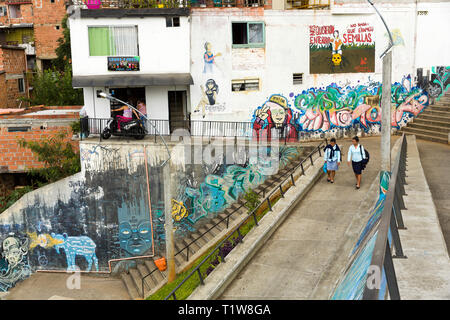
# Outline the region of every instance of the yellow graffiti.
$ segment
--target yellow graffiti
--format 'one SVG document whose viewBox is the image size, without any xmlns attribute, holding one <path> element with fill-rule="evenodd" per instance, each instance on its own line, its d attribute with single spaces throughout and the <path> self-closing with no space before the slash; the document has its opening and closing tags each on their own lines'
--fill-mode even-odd
<svg viewBox="0 0 450 320">
<path fill-rule="evenodd" d="M 35 247 L 40 246 L 44 248 L 50 248 L 54 246 L 63 242 L 64 241 L 56 239 L 51 236 L 52 235 L 46 234 L 39 234 L 39 235 L 35 232 L 31 233 L 27 232 L 28 235 L 31 240 L 29 247 L 30 250 L 34 249 Z"/>
<path fill-rule="evenodd" d="M 174 220 L 178 222 L 179 221 L 187 216 L 188 214 L 187 210 L 184 205 L 183 202 L 179 202 L 173 199 L 172 200 L 172 216 Z"/>
</svg>

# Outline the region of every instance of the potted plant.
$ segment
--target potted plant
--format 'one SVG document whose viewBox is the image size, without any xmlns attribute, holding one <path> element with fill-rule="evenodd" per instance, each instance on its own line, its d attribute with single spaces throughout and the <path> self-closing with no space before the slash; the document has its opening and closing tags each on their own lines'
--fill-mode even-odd
<svg viewBox="0 0 450 320">
<path fill-rule="evenodd" d="M 85 0 L 85 2 L 84 2 L 88 8 L 89 9 L 99 9 L 101 6 L 101 0 Z"/>
</svg>

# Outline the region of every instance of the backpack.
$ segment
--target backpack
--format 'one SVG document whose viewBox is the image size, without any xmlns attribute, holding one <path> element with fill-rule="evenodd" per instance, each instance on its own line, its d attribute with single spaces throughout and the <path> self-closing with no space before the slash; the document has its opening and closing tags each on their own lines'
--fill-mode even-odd
<svg viewBox="0 0 450 320">
<path fill-rule="evenodd" d="M 360 146 L 360 150 L 362 159 L 362 164 L 364 169 L 369 161 L 370 157 L 370 156 L 369 152 L 368 152 L 365 147 L 364 150 L 365 155 L 363 156 L 362 152 L 362 148 L 363 148 L 361 144 Z"/>
</svg>

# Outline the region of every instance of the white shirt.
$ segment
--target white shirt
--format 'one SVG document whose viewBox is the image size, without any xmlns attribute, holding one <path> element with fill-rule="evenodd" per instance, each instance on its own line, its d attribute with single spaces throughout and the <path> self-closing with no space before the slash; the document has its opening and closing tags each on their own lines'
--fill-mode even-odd
<svg viewBox="0 0 450 320">
<path fill-rule="evenodd" d="M 324 160 L 327 161 L 335 161 L 340 162 L 340 151 L 336 151 L 336 146 L 338 145 L 334 145 L 333 150 L 335 150 L 333 157 L 330 160 L 330 155 L 331 151 L 330 148 L 327 148 L 324 154 Z"/>
<path fill-rule="evenodd" d="M 81 110 L 79 112 L 80 117 L 86 117 L 87 115 L 86 106 L 83 106 Z"/>
<path fill-rule="evenodd" d="M 361 161 L 365 158 L 365 154 L 364 147 L 359 144 L 358 144 L 356 148 L 355 148 L 353 144 L 349 147 L 348 154 L 348 161 L 360 162 Z M 362 153 L 363 157 L 361 155 Z"/>
</svg>

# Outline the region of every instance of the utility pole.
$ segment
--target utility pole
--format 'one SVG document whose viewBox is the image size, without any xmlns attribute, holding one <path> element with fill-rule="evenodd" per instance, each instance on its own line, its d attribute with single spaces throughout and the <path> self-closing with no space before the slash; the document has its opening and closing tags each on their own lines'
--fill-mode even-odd
<svg viewBox="0 0 450 320">
<path fill-rule="evenodd" d="M 164 191 L 164 200 L 165 222 L 166 254 L 167 266 L 168 284 L 174 281 L 176 277 L 175 263 L 174 252 L 174 238 L 173 227 L 171 195 L 171 190 L 170 167 L 170 163 L 168 160 L 163 167 Z"/>
<path fill-rule="evenodd" d="M 382 90 L 381 113 L 381 166 L 380 170 L 390 172 L 391 156 L 390 157 L 391 143 L 390 144 L 391 136 L 391 88 L 392 66 L 392 51 L 388 51 L 383 58 L 382 75 Z"/>
<path fill-rule="evenodd" d="M 394 45 L 392 35 L 383 17 L 374 5 L 372 0 L 367 0 L 379 16 L 385 27 L 389 37 L 389 44 L 386 50 L 381 54 L 380 59 L 381 57 L 383 62 L 382 73 L 382 90 L 381 113 L 381 149 L 380 147 L 381 155 L 381 177 L 383 176 L 383 172 L 390 172 L 391 157 L 390 156 L 390 143 L 391 121 L 391 88 L 392 66 L 392 52 L 391 50 Z"/>
</svg>

